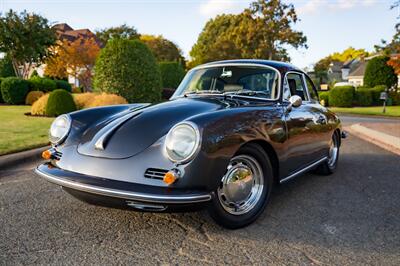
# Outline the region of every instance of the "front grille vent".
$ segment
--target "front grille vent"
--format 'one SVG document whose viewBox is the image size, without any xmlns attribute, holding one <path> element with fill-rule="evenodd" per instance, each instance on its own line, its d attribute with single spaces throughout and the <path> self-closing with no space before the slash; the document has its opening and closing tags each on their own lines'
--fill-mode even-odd
<svg viewBox="0 0 400 266">
<path fill-rule="evenodd" d="M 164 169 L 148 168 L 145 173 L 144 176 L 147 178 L 162 180 L 163 180 L 164 175 L 169 171 Z"/>
</svg>

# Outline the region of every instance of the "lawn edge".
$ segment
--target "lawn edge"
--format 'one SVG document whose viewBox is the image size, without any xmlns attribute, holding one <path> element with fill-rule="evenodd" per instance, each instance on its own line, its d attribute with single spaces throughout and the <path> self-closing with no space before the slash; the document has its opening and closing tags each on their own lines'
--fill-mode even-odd
<svg viewBox="0 0 400 266">
<path fill-rule="evenodd" d="M 49 146 L 47 145 L 37 148 L 36 148 L 29 150 L 24 151 L 0 156 L 0 170 L 5 170 L 16 166 L 22 164 L 35 161 L 39 161 L 41 158 L 41 153 L 45 150 L 49 148 Z"/>
</svg>

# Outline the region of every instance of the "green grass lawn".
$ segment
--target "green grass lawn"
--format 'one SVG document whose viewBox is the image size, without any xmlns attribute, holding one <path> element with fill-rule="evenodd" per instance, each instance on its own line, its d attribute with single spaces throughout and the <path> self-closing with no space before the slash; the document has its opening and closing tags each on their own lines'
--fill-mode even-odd
<svg viewBox="0 0 400 266">
<path fill-rule="evenodd" d="M 48 138 L 48 130 L 54 118 L 36 117 L 27 116 L 23 114 L 30 111 L 30 106 L 10 106 L 0 105 L 0 155 L 21 151 L 43 146 L 49 143 Z"/>
<path fill-rule="evenodd" d="M 400 117 L 400 106 L 390 106 L 386 107 L 386 113 L 382 113 L 383 108 L 384 107 L 381 106 L 377 107 L 363 107 L 343 108 L 336 107 L 328 108 L 334 112 L 339 113 L 359 114 L 360 115 L 376 115 L 383 116 Z"/>
</svg>

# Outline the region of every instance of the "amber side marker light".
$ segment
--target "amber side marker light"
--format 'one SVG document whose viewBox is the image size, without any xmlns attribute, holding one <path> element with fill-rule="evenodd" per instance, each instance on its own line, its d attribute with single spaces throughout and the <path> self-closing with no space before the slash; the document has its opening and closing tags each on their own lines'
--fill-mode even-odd
<svg viewBox="0 0 400 266">
<path fill-rule="evenodd" d="M 174 170 L 168 172 L 164 175 L 163 179 L 164 183 L 167 183 L 165 184 L 170 185 L 174 183 L 179 178 L 179 174 L 175 171 L 172 171 Z"/>
<path fill-rule="evenodd" d="M 47 160 L 51 159 L 52 155 L 52 152 L 50 150 L 46 150 L 42 152 L 42 158 L 43 158 Z"/>
</svg>

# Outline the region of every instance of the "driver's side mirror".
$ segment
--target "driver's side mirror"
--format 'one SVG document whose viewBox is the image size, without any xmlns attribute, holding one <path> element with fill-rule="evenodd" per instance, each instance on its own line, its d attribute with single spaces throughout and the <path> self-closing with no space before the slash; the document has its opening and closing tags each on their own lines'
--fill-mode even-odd
<svg viewBox="0 0 400 266">
<path fill-rule="evenodd" d="M 294 95 L 289 98 L 289 105 L 287 109 L 289 110 L 287 111 L 291 111 L 292 107 L 298 107 L 302 105 L 302 99 L 301 97 L 297 95 Z"/>
</svg>

